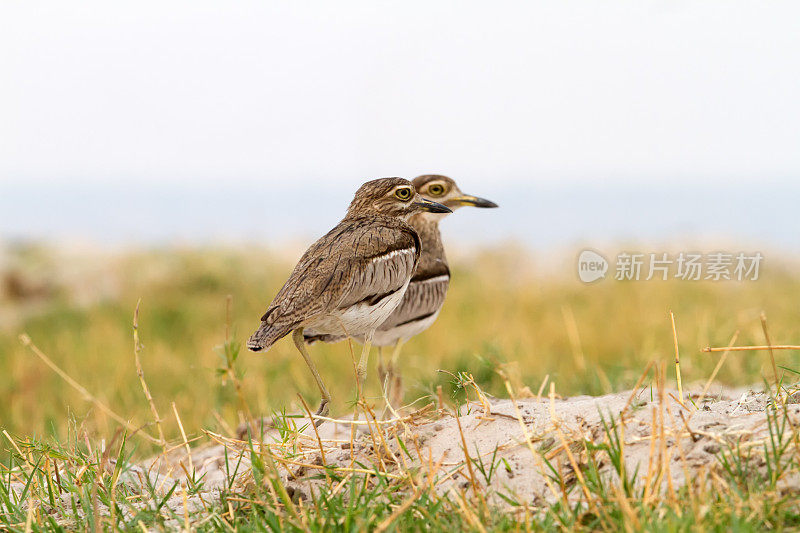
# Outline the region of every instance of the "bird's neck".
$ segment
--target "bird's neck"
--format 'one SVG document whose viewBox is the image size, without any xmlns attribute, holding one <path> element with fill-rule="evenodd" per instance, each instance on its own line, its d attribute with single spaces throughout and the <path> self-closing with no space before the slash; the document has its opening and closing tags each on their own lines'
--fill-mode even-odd
<svg viewBox="0 0 800 533">
<path fill-rule="evenodd" d="M 447 261 L 439 227 L 439 220 L 424 216 L 416 215 L 411 217 L 409 224 L 418 232 L 422 246 L 422 252 L 417 272 L 426 271 L 432 269 L 440 269 L 442 265 L 447 266 Z"/>
<path fill-rule="evenodd" d="M 365 219 L 379 221 L 396 225 L 406 226 L 410 224 L 395 216 L 388 216 L 377 211 L 348 211 L 342 221 Z"/>
</svg>

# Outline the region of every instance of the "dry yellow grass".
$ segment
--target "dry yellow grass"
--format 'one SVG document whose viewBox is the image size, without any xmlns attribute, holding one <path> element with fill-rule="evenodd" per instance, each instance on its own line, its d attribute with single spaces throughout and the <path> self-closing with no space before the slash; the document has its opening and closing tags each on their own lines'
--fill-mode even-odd
<svg viewBox="0 0 800 533">
<path fill-rule="evenodd" d="M 800 284 L 790 268 L 771 263 L 758 282 L 602 282 L 587 287 L 575 279 L 571 257 L 557 273 L 542 271 L 522 252 L 490 250 L 454 261 L 450 297 L 436 325 L 406 345 L 403 360 L 407 400 L 428 396 L 426 406 L 377 432 L 373 406 L 381 407 L 374 371 L 361 409 L 371 429 L 356 442 L 350 431 L 331 439 L 332 422 L 304 436 L 287 428 L 293 423 L 278 415 L 268 444 L 252 445 L 229 438 L 243 419 L 282 410 L 308 413 L 317 389 L 289 339 L 262 355 L 236 351 L 287 274 L 292 259 L 265 252 L 202 249 L 130 253 L 114 257 L 65 258 L 44 250 L 24 250 L 7 273 L 0 317 L 0 424 L 8 461 L 0 466 L 0 524 L 15 529 L 73 527 L 138 527 L 328 530 L 332 524 L 353 528 L 503 531 L 520 529 L 635 530 L 648 523 L 660 529 L 796 527 L 797 502 L 782 495 L 796 486 L 798 439 L 796 397 L 797 350 L 774 347 L 797 344 Z M 347 343 L 311 348 L 334 395 L 333 416 L 352 413 L 353 365 Z M 747 396 L 713 395 L 719 382 L 740 386 L 775 379 L 784 380 L 776 401 L 764 393 Z M 607 414 L 592 400 L 557 397 L 631 389 L 602 397 Z M 760 350 L 703 351 L 704 347 L 735 344 L 761 346 Z M 749 416 L 738 421 L 731 413 L 744 408 Z M 491 401 L 487 393 L 512 399 Z"/>
<path fill-rule="evenodd" d="M 55 273 L 66 266 L 45 251 L 27 252 L 24 260 L 36 265 L 20 272 L 25 284 L 50 287 L 44 293 L 4 300 L 2 305 L 27 317 L 0 327 L 0 426 L 17 435 L 65 434 L 69 419 L 110 436 L 117 424 L 48 368 L 17 339 L 24 331 L 52 360 L 110 408 L 138 426 L 152 420 L 151 409 L 143 395 L 135 367 L 132 321 L 138 298 L 142 299 L 139 321 L 142 367 L 168 439 L 181 435 L 170 405 L 174 402 L 186 428 L 219 428 L 221 420 L 236 426 L 238 399 L 218 348 L 226 338 L 226 298 L 232 296 L 230 323 L 233 337 L 240 341 L 256 326 L 258 317 L 288 274 L 292 260 L 265 251 L 206 249 L 155 251 L 97 258 L 86 271 L 87 280 L 74 273 L 65 281 Z M 566 258 L 562 274 L 543 273 L 522 251 L 487 250 L 455 262 L 448 302 L 435 326 L 406 345 L 402 364 L 408 401 L 433 393 L 440 384 L 450 391 L 449 377 L 436 369 L 469 370 L 483 389 L 502 396 L 505 389 L 493 369 L 499 364 L 510 364 L 509 374 L 535 389 L 548 375 L 560 394 L 600 394 L 631 387 L 650 361 L 674 361 L 669 309 L 675 313 L 684 384 L 707 379 L 720 355 L 700 352 L 705 345 L 726 346 L 735 331 L 741 331 L 737 344 L 765 344 L 760 315 L 765 311 L 773 343 L 790 345 L 800 340 L 800 280 L 785 266 L 767 262 L 758 282 L 620 282 L 609 280 L 586 286 L 575 279 L 571 258 Z M 242 391 L 250 408 L 263 414 L 282 409 L 301 411 L 297 391 L 313 404 L 318 396 L 313 381 L 289 340 L 282 340 L 264 356 L 242 351 L 236 366 L 243 369 Z M 351 356 L 346 343 L 311 347 L 334 397 L 333 414 L 349 413 L 354 395 Z M 773 374 L 767 353 L 732 353 L 717 377 L 722 383 L 746 386 Z M 796 351 L 775 351 L 776 365 L 797 368 Z M 379 393 L 373 365 L 369 370 L 367 394 L 377 397 Z M 104 291 L 94 297 L 98 279 Z"/>
</svg>

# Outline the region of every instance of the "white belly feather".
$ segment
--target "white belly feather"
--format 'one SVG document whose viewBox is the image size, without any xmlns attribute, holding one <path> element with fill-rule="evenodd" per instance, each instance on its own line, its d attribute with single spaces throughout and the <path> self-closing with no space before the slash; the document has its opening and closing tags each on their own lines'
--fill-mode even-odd
<svg viewBox="0 0 800 533">
<path fill-rule="evenodd" d="M 400 303 L 408 287 L 410 279 L 399 289 L 384 297 L 374 304 L 364 301 L 343 309 L 338 309 L 326 315 L 318 317 L 304 327 L 308 335 L 342 335 L 346 332 L 349 336 L 362 337 L 373 331 L 389 317 Z"/>
</svg>

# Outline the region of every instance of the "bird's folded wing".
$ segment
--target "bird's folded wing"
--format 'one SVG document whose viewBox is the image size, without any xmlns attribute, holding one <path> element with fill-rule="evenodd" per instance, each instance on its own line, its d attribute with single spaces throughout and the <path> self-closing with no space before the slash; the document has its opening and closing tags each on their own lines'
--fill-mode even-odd
<svg viewBox="0 0 800 533">
<path fill-rule="evenodd" d="M 383 331 L 387 331 L 395 327 L 426 319 L 438 312 L 443 306 L 449 283 L 449 274 L 441 274 L 421 279 L 412 278 L 407 290 L 400 304 L 390 316 L 378 329 Z"/>
<path fill-rule="evenodd" d="M 412 242 L 397 242 L 402 246 L 396 247 L 389 247 L 357 261 L 359 268 L 353 269 L 353 274 L 348 281 L 347 289 L 343 293 L 338 307 L 343 309 L 362 302 L 374 305 L 382 299 L 395 293 L 399 290 L 404 289 L 413 274 L 417 261 L 418 252 Z"/>
<path fill-rule="evenodd" d="M 411 230 L 390 225 L 368 224 L 348 221 L 340 224 L 308 249 L 262 318 L 267 323 L 283 324 L 287 327 L 295 327 L 311 317 L 347 307 L 362 301 L 370 301 L 401 289 L 411 277 L 418 262 L 420 247 L 417 235 Z"/>
</svg>

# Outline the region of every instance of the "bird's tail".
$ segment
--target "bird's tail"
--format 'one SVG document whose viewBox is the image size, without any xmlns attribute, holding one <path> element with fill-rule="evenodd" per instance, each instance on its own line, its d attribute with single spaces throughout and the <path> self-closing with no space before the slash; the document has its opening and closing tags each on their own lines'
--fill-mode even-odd
<svg viewBox="0 0 800 533">
<path fill-rule="evenodd" d="M 251 336 L 247 342 L 247 348 L 252 351 L 258 352 L 268 348 L 283 335 L 275 336 L 275 328 L 263 321 L 260 326 Z"/>
</svg>

